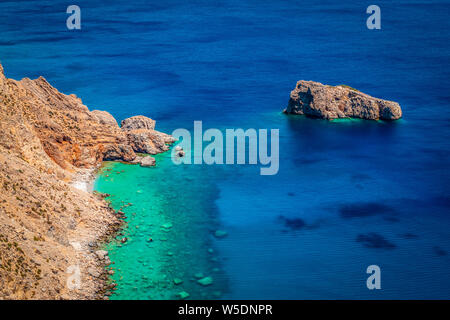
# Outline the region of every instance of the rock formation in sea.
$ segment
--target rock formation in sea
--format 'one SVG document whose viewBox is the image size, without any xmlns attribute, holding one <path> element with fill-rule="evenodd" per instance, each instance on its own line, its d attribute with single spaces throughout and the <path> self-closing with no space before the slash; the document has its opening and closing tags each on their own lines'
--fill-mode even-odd
<svg viewBox="0 0 450 320">
<path fill-rule="evenodd" d="M 288 105 L 284 112 L 290 114 L 297 114 L 326 119 L 330 120 L 340 118 L 357 118 L 375 120 L 395 120 L 401 118 L 402 112 L 400 105 L 396 102 L 384 100 L 372 97 L 348 86 L 342 85 L 336 86 L 324 85 L 317 82 L 301 80 L 297 82 L 295 89 L 291 91 L 290 98 Z"/>
<path fill-rule="evenodd" d="M 0 291 L 0 299 L 88 299 L 103 298 L 106 280 L 103 264 L 95 253 L 99 244 L 120 225 L 120 219 L 109 207 L 102 197 L 76 189 L 71 184 L 72 179 L 88 168 L 96 168 L 105 160 L 119 160 L 134 163 L 143 162 L 144 166 L 154 165 L 154 159 L 148 156 L 142 157 L 136 153 L 158 153 L 169 149 L 166 144 L 175 141 L 172 137 L 154 130 L 155 121 L 142 116 L 130 118 L 124 121 L 124 127 L 120 128 L 113 116 L 104 111 L 89 111 L 78 97 L 61 93 L 41 77 L 34 80 L 26 78 L 19 81 L 6 78 L 0 64 Z"/>
<path fill-rule="evenodd" d="M 175 141 L 173 137 L 164 133 L 154 130 L 155 126 L 155 121 L 143 116 L 135 116 L 130 118 L 126 119 L 121 122 L 121 126 L 127 137 L 128 142 L 134 151 L 139 153 L 156 154 L 169 150 L 169 146 L 167 146 Z"/>
</svg>

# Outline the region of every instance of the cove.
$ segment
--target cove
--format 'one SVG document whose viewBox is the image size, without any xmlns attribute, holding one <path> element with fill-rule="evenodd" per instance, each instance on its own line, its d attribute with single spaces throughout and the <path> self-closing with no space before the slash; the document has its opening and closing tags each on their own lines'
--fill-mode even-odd
<svg viewBox="0 0 450 320">
<path fill-rule="evenodd" d="M 114 273 L 111 277 L 117 284 L 117 289 L 110 299 L 219 299 L 226 289 L 226 281 L 214 248 L 212 233 L 217 229 L 216 212 L 214 203 L 216 196 L 215 186 L 209 182 L 208 175 L 199 166 L 175 166 L 170 159 L 170 152 L 156 156 L 157 166 L 152 168 L 143 168 L 137 165 L 130 165 L 117 162 L 105 162 L 99 173 L 95 186 L 96 191 L 110 194 L 109 201 L 114 209 L 123 211 L 126 215 L 126 223 L 120 235 L 106 246 L 113 264 L 111 266 Z M 120 241 L 124 236 L 128 239 L 125 244 Z"/>
</svg>

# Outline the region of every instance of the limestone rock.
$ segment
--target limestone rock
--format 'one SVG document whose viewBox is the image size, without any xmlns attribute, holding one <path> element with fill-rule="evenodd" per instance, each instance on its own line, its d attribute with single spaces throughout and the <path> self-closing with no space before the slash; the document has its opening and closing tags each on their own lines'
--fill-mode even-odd
<svg viewBox="0 0 450 320">
<path fill-rule="evenodd" d="M 155 127 L 155 121 L 147 117 L 139 115 L 140 116 L 135 116 L 122 120 L 121 125 L 122 130 L 127 130 L 125 131 L 140 129 L 153 130 Z"/>
<path fill-rule="evenodd" d="M 401 118 L 402 111 L 398 103 L 381 99 L 375 98 L 344 85 L 336 86 L 323 85 L 317 82 L 301 80 L 297 82 L 296 88 L 291 93 L 288 105 L 284 112 L 290 114 L 298 114 L 330 120 L 340 118 L 357 118 L 375 120 L 383 119 L 384 120 L 395 120 Z"/>
<path fill-rule="evenodd" d="M 90 268 L 87 270 L 89 275 L 94 276 L 92 277 L 96 278 L 100 277 L 101 273 L 96 269 L 91 267 L 92 268 Z"/>
<path fill-rule="evenodd" d="M 143 157 L 143 158 L 140 163 L 140 164 L 142 167 L 146 167 L 155 166 L 156 162 L 155 158 L 148 156 L 147 157 Z"/>
<path fill-rule="evenodd" d="M 175 142 L 175 139 L 171 136 L 155 130 L 155 121 L 145 116 L 135 116 L 124 120 L 121 122 L 122 130 L 126 135 L 129 144 L 135 152 L 140 153 L 153 154 L 157 154 L 168 150 L 169 148 L 168 144 Z"/>
<path fill-rule="evenodd" d="M 131 146 L 124 144 L 107 144 L 103 146 L 102 145 L 103 153 L 103 160 L 107 161 L 120 160 L 126 161 L 129 162 L 135 159 L 136 155 L 133 150 Z"/>
<path fill-rule="evenodd" d="M 108 252 L 104 250 L 97 250 L 95 253 L 100 260 L 106 259 L 105 258 L 107 255 L 108 257 Z"/>
<path fill-rule="evenodd" d="M 145 157 L 137 156 L 132 162 L 132 163 L 139 164 L 143 167 L 148 167 L 155 166 L 156 162 L 155 158 L 154 158 L 150 156 L 143 156 Z"/>
<path fill-rule="evenodd" d="M 108 125 L 116 127 L 118 126 L 116 119 L 109 113 L 106 111 L 97 110 L 93 110 L 92 112 L 91 110 L 91 114 L 95 116 L 101 124 Z"/>
<path fill-rule="evenodd" d="M 129 143 L 132 147 L 135 152 L 141 153 L 152 154 L 152 155 L 167 151 L 169 148 L 168 144 L 173 143 L 174 139 L 169 135 L 153 130 L 138 129 L 134 130 L 128 131 L 127 130 L 126 135 Z"/>
</svg>

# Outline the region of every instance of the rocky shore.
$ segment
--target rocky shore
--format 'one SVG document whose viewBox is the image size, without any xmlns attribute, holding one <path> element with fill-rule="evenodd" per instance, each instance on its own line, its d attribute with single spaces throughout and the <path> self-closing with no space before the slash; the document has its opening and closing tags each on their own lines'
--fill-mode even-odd
<svg viewBox="0 0 450 320">
<path fill-rule="evenodd" d="M 372 120 L 395 120 L 402 117 L 402 111 L 400 105 L 396 102 L 384 100 L 372 97 L 348 86 L 342 85 L 334 86 L 324 85 L 317 82 L 301 80 L 297 82 L 295 89 L 291 91 L 289 103 L 283 113 L 303 115 L 330 120 L 341 118 L 356 118 Z"/>
<path fill-rule="evenodd" d="M 26 78 L 19 81 L 6 78 L 0 64 L 0 189 L 0 270 L 0 299 L 104 299 L 113 285 L 108 284 L 107 260 L 99 257 L 97 253 L 102 243 L 118 230 L 122 223 L 122 214 L 113 211 L 102 196 L 91 192 L 93 174 L 104 160 L 115 160 L 147 166 L 156 164 L 154 158 L 140 153 L 155 154 L 166 151 L 174 140 L 171 136 L 155 130 L 155 121 L 141 115 L 124 120 L 120 128 L 112 115 L 104 111 L 90 111 L 77 96 L 62 94 L 41 77 L 34 80 Z"/>
</svg>

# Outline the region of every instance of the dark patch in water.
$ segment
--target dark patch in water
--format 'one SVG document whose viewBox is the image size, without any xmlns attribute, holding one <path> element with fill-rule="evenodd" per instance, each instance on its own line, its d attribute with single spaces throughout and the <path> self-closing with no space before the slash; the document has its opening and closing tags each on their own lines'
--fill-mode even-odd
<svg viewBox="0 0 450 320">
<path fill-rule="evenodd" d="M 372 177 L 370 177 L 370 176 L 366 174 L 362 174 L 358 173 L 359 174 L 353 174 L 351 177 L 352 180 L 355 181 L 364 181 L 372 179 Z"/>
<path fill-rule="evenodd" d="M 418 239 L 419 237 L 418 235 L 410 233 L 406 233 L 399 235 L 403 238 L 408 239 Z"/>
<path fill-rule="evenodd" d="M 292 197 L 296 195 L 295 194 L 294 192 L 288 192 L 287 195 Z"/>
<path fill-rule="evenodd" d="M 367 203 L 363 203 L 349 204 L 341 205 L 339 209 L 338 209 L 342 218 L 346 218 L 347 219 L 352 218 L 356 218 L 367 217 L 386 214 L 390 214 L 394 213 L 394 209 L 386 205 L 380 204 L 373 202 L 369 202 Z"/>
<path fill-rule="evenodd" d="M 52 43 L 56 42 L 70 40 L 75 38 L 72 36 L 50 36 L 48 37 L 39 37 L 22 39 L 12 40 L 0 41 L 0 45 L 5 46 L 11 46 L 23 44 L 42 43 Z"/>
<path fill-rule="evenodd" d="M 311 230 L 317 229 L 321 227 L 320 226 L 326 221 L 323 219 L 318 219 L 318 220 L 312 223 L 307 225 L 306 228 L 306 229 Z"/>
<path fill-rule="evenodd" d="M 279 216 L 279 218 L 277 218 L 283 222 L 285 227 L 289 228 L 289 229 L 297 231 L 302 229 L 306 227 L 306 224 L 303 219 L 297 218 L 290 219 L 283 216 Z"/>
<path fill-rule="evenodd" d="M 361 242 L 364 246 L 368 248 L 383 249 L 392 249 L 396 247 L 396 245 L 392 243 L 387 240 L 382 236 L 376 233 L 370 233 L 366 234 L 361 234 L 357 236 L 356 240 L 357 242 Z"/>
<path fill-rule="evenodd" d="M 431 200 L 435 205 L 446 208 L 450 208 L 450 197 L 445 197 L 439 196 L 431 199 Z"/>
<path fill-rule="evenodd" d="M 447 254 L 447 252 L 445 250 L 438 246 L 434 246 L 433 249 L 434 253 L 438 255 L 439 256 L 446 256 Z"/>
<path fill-rule="evenodd" d="M 447 151 L 439 149 L 431 148 L 422 148 L 421 151 L 426 154 L 430 155 L 434 158 L 446 158 L 448 155 Z"/>
<path fill-rule="evenodd" d="M 398 222 L 401 220 L 397 218 L 392 216 L 387 216 L 383 218 L 386 221 L 396 223 L 394 222 Z"/>
<path fill-rule="evenodd" d="M 326 159 L 321 158 L 307 157 L 299 157 L 292 160 L 295 164 L 304 165 L 311 165 L 316 164 L 325 160 Z"/>
</svg>

